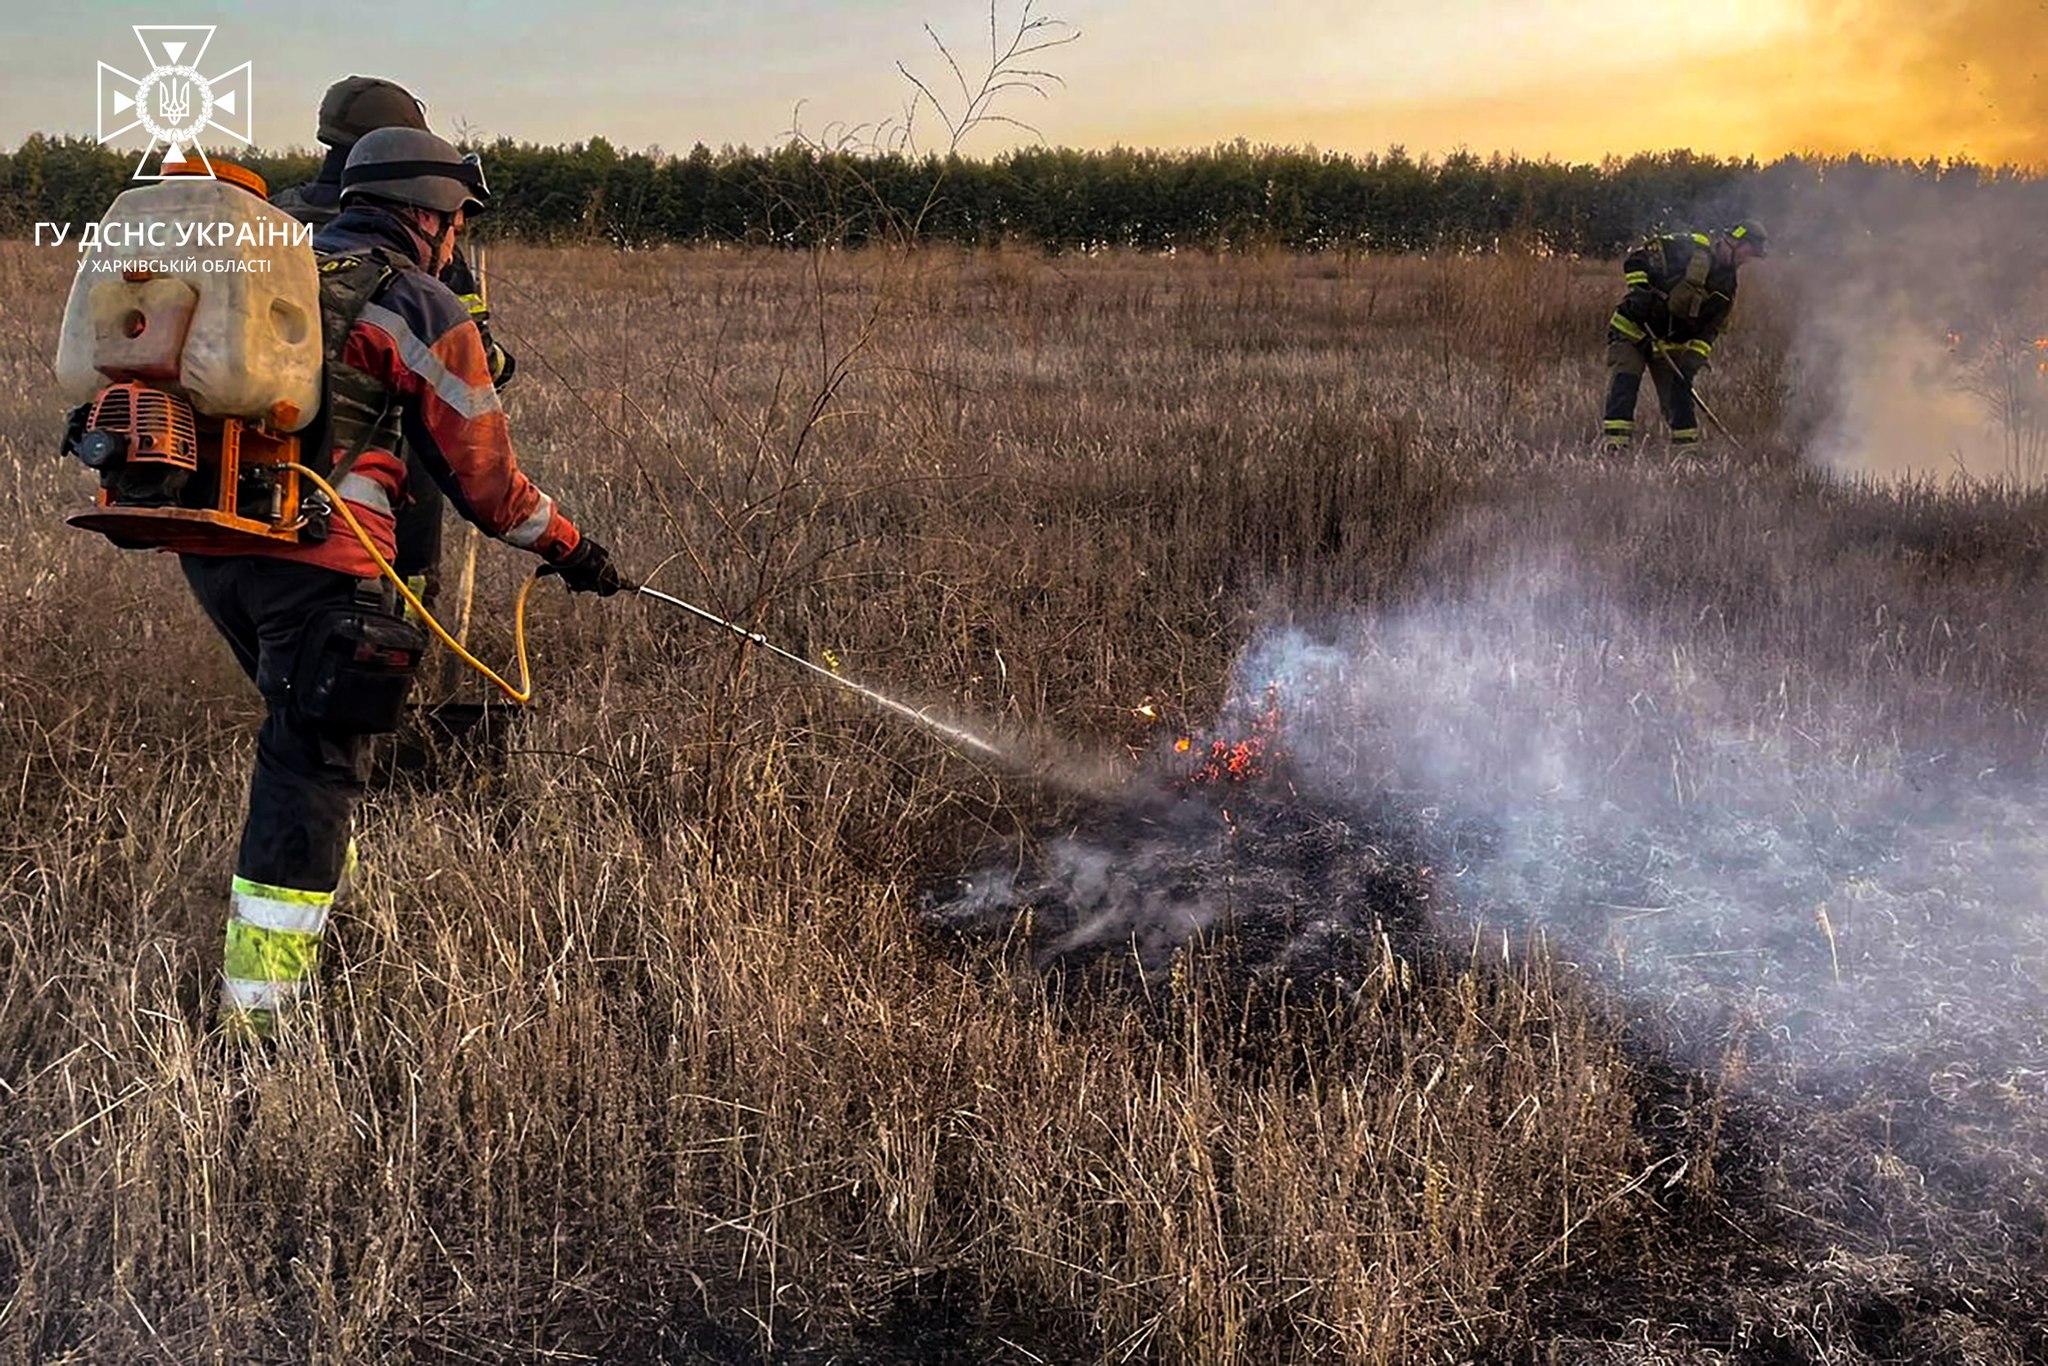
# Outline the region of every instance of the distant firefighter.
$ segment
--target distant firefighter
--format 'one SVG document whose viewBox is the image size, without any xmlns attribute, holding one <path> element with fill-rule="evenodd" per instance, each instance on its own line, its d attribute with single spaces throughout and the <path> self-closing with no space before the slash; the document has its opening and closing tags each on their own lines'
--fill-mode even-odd
<svg viewBox="0 0 2048 1366">
<path fill-rule="evenodd" d="M 1608 322 L 1607 351 L 1610 381 L 1602 426 L 1608 450 L 1627 450 L 1635 435 L 1635 415 L 1644 369 L 1650 370 L 1673 443 L 1680 446 L 1696 446 L 1702 437 L 1692 386 L 1697 374 L 1708 367 L 1712 348 L 1729 319 L 1737 289 L 1739 266 L 1766 255 L 1767 235 L 1761 223 L 1749 219 L 1713 237 L 1701 233 L 1675 232 L 1649 238 L 1629 253 L 1624 262 L 1627 293 Z"/>
</svg>

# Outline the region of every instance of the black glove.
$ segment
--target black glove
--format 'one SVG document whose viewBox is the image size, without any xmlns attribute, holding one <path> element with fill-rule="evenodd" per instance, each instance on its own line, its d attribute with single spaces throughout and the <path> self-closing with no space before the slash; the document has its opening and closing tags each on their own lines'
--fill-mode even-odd
<svg viewBox="0 0 2048 1366">
<path fill-rule="evenodd" d="M 603 596 L 610 596 L 623 591 L 638 591 L 638 583 L 619 572 L 611 562 L 608 551 L 591 537 L 584 536 L 578 542 L 574 550 L 561 560 L 545 565 L 537 572 L 541 575 L 559 574 L 572 592 L 593 592 Z"/>
</svg>

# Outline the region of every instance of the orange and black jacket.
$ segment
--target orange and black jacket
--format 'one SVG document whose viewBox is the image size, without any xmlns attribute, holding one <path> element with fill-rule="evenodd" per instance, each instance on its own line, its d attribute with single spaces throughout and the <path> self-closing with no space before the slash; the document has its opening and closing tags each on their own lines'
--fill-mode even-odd
<svg viewBox="0 0 2048 1366">
<path fill-rule="evenodd" d="M 398 270 L 362 310 L 344 342 L 340 359 L 384 387 L 397 407 L 404 443 L 464 517 L 497 539 L 555 562 L 571 552 L 580 538 L 576 527 L 520 468 L 477 327 L 456 295 L 424 269 L 431 258 L 429 246 L 402 218 L 379 206 L 358 206 L 345 209 L 314 236 L 314 252 L 323 259 L 380 252 L 421 266 Z M 387 559 L 395 552 L 393 512 L 408 501 L 406 460 L 393 451 L 374 444 L 349 461 L 340 490 Z M 355 537 L 338 523 L 324 542 L 277 547 L 276 553 L 367 578 L 378 572 Z"/>
<path fill-rule="evenodd" d="M 1737 288 L 1737 271 L 1735 265 L 1714 260 L 1712 239 L 1702 233 L 1674 232 L 1647 239 L 1628 254 L 1623 263 L 1627 293 L 1610 320 L 1611 329 L 1632 342 L 1663 341 L 1670 348 L 1707 356 L 1729 321 Z M 1673 310 L 1674 291 L 1682 301 L 1694 294 L 1693 302 Z"/>
</svg>

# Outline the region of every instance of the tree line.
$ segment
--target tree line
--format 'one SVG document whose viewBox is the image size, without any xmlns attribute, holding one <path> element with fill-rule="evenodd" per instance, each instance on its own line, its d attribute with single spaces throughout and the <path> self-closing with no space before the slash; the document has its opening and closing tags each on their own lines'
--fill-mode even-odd
<svg viewBox="0 0 2048 1366">
<path fill-rule="evenodd" d="M 1059 252 L 1102 247 L 1399 251 L 1490 250 L 1504 246 L 1608 257 L 1653 228 L 1722 225 L 1750 215 L 1795 215 L 1802 236 L 1854 232 L 1867 215 L 1986 203 L 2027 212 L 2048 209 L 2048 181 L 2030 170 L 1948 162 L 1805 156 L 1760 163 L 1672 151 L 1577 164 L 1495 155 L 1410 156 L 1401 148 L 1361 156 L 1239 142 L 1193 151 L 1020 149 L 983 159 L 835 149 L 798 141 L 777 148 L 622 152 L 601 137 L 565 146 L 480 144 L 494 196 L 493 212 L 477 225 L 480 234 L 554 243 L 609 243 L 624 247 L 711 242 L 799 247 L 910 239 L 982 246 L 1013 242 Z M 0 233 L 25 237 L 37 222 L 92 222 L 129 183 L 137 153 L 110 151 L 85 138 L 33 136 L 0 156 Z M 237 155 L 277 189 L 313 178 L 319 155 L 296 151 Z"/>
</svg>

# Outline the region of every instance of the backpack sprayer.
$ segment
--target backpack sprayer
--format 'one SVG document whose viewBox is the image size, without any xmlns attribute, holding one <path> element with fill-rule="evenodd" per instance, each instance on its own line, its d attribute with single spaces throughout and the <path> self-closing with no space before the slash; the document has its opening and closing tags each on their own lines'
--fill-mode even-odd
<svg viewBox="0 0 2048 1366">
<path fill-rule="evenodd" d="M 118 434 L 131 429 L 101 426 L 102 414 L 148 406 L 178 443 L 167 460 L 153 455 L 161 431 L 145 422 L 132 424 L 133 449 L 112 470 L 123 488 L 147 483 L 152 493 L 184 481 L 176 476 L 203 472 L 207 488 L 233 487 L 222 466 L 201 458 L 206 453 L 192 437 L 190 416 L 175 413 L 175 398 L 133 384 L 116 384 L 93 404 L 91 425 L 79 444 L 96 452 L 117 449 Z M 526 705 L 533 697 L 526 624 L 530 596 L 541 575 L 527 577 L 515 600 L 514 631 L 518 684 L 511 683 L 469 651 L 433 614 L 383 554 L 342 496 L 324 476 L 293 458 L 296 441 L 272 447 L 285 453 L 256 467 L 267 480 L 278 475 L 293 476 L 295 481 L 278 485 L 296 494 L 296 479 L 303 479 L 320 492 L 401 599 L 453 654 L 516 703 Z M 104 533 L 119 544 L 153 545 L 166 517 L 181 531 L 193 521 L 270 540 L 296 541 L 300 528 L 290 520 L 265 521 L 246 531 L 250 518 L 218 507 L 195 509 L 123 502 L 117 490 L 102 486 L 98 510 L 69 517 L 71 524 Z M 672 606 L 755 645 L 942 738 L 995 758 L 1005 757 L 996 745 L 777 645 L 760 634 L 673 595 L 640 584 L 636 594 Z M 232 459 L 235 437 L 231 426 L 226 441 L 210 450 L 230 453 L 215 459 Z M 417 651 L 410 651 L 402 664 L 409 671 L 417 666 Z"/>
<path fill-rule="evenodd" d="M 124 191 L 88 234 L 66 305 L 55 370 L 59 386 L 77 403 L 66 422 L 63 447 L 100 477 L 94 505 L 66 519 L 121 546 L 203 554 L 262 553 L 327 538 L 331 514 L 348 509 L 323 474 L 334 428 L 330 360 L 326 294 L 304 227 L 268 202 L 262 177 L 230 162 L 168 165 L 165 179 Z M 395 729 L 427 640 L 417 627 L 395 616 L 373 589 L 307 618 L 293 663 L 294 707 L 303 718 L 349 733 L 374 734 Z M 358 271 L 359 294 L 366 298 L 371 275 Z"/>
<path fill-rule="evenodd" d="M 245 168 L 217 161 L 213 178 L 192 172 L 123 193 L 97 228 L 97 242 L 82 260 L 67 303 L 56 368 L 60 384 L 74 399 L 91 395 L 69 417 L 64 448 L 101 476 L 96 506 L 68 519 L 126 546 L 194 544 L 221 535 L 294 543 L 311 510 L 302 506 L 297 475 L 302 431 L 317 417 L 321 399 L 318 289 L 311 254 L 268 250 L 289 237 L 291 221 L 263 201 L 264 182 Z M 177 261 L 121 255 L 143 243 L 196 240 L 204 246 L 176 248 Z"/>
<path fill-rule="evenodd" d="M 533 698 L 525 619 L 538 573 L 523 583 L 514 606 L 516 685 L 465 648 L 476 542 L 470 542 L 460 634 L 446 629 L 384 555 L 336 486 L 342 471 L 306 457 L 302 442 L 327 443 L 323 415 L 332 408 L 319 276 L 311 251 L 274 249 L 304 239 L 293 220 L 266 202 L 267 186 L 252 171 L 215 159 L 212 177 L 194 173 L 123 192 L 100 225 L 102 246 L 82 261 L 67 304 L 57 366 L 60 384 L 81 401 L 68 419 L 63 448 L 100 476 L 95 505 L 66 519 L 123 547 L 227 554 L 326 539 L 333 516 L 355 537 L 397 597 L 455 656 L 518 705 Z M 372 602 L 361 601 L 308 622 L 298 703 L 308 716 L 370 735 L 395 730 L 427 640 L 416 626 Z M 684 611 L 957 745 L 1000 759 L 996 745 L 768 641 L 764 636 L 670 594 L 641 585 L 637 594 Z M 175 264 L 114 259 L 106 242 L 148 240 L 152 223 L 211 240 L 209 247 Z"/>
<path fill-rule="evenodd" d="M 526 578 L 515 600 L 514 631 L 518 684 L 511 683 L 473 654 L 433 614 L 381 552 L 341 495 L 324 476 L 293 459 L 271 461 L 277 472 L 305 480 L 322 494 L 386 579 L 422 622 L 454 655 L 516 703 L 526 705 L 534 697 L 526 625 L 530 596 L 541 575 Z M 1006 757 L 996 745 L 962 728 L 944 722 L 770 641 L 767 637 L 673 595 L 640 584 L 635 593 L 678 609 L 755 645 L 803 670 L 952 742 L 997 759 Z M 129 507 L 103 486 L 99 511 L 72 515 L 70 523 L 106 534 L 118 544 L 160 528 L 152 519 L 169 514 L 180 527 L 195 519 L 238 532 L 246 518 L 216 509 L 203 509 L 213 515 L 192 519 L 188 508 Z M 207 468 L 188 432 L 175 462 L 131 454 L 116 468 L 133 473 L 132 466 L 148 472 L 158 465 L 187 474 Z M 99 414 L 129 400 L 125 391 L 141 386 L 116 385 L 95 403 L 93 425 L 84 438 L 111 437 L 112 429 L 99 427 Z M 298 533 L 283 522 L 266 522 L 252 533 L 272 540 L 295 540 Z M 145 427 L 136 438 L 138 446 L 153 430 Z M 416 654 L 405 664 L 408 669 L 417 664 Z M 221 480 L 209 470 L 212 486 Z"/>
</svg>

